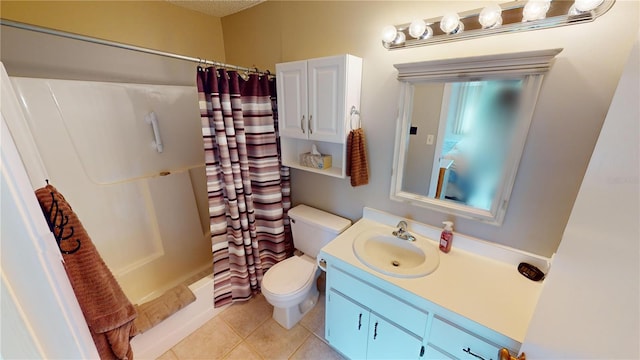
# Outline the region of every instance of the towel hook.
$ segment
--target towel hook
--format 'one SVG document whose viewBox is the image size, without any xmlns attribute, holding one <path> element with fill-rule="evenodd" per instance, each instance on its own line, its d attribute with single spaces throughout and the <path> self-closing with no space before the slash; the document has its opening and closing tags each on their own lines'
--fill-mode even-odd
<svg viewBox="0 0 640 360">
<path fill-rule="evenodd" d="M 362 127 L 362 123 L 360 115 L 360 113 L 356 108 L 355 106 L 352 106 L 350 112 L 350 124 L 351 130 L 354 130 L 353 123 L 353 119 L 354 115 L 357 116 L 358 116 L 357 128 L 361 128 Z"/>
</svg>

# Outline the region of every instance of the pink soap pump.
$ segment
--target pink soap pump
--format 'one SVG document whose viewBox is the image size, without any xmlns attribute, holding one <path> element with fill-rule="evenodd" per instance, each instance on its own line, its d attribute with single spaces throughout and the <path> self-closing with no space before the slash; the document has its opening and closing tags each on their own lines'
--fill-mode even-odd
<svg viewBox="0 0 640 360">
<path fill-rule="evenodd" d="M 440 250 L 445 253 L 449 253 L 451 249 L 453 237 L 453 222 L 449 221 L 444 221 L 443 224 L 445 225 L 443 230 L 441 234 L 439 246 Z"/>
</svg>

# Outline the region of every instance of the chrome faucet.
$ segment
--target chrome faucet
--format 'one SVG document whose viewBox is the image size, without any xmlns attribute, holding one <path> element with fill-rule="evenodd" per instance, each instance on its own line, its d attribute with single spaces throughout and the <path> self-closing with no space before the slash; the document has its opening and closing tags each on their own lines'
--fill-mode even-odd
<svg viewBox="0 0 640 360">
<path fill-rule="evenodd" d="M 409 241 L 415 241 L 416 238 L 407 231 L 407 224 L 405 221 L 401 221 L 397 224 L 398 229 L 392 232 L 392 235 L 396 236 L 397 238 Z"/>
</svg>

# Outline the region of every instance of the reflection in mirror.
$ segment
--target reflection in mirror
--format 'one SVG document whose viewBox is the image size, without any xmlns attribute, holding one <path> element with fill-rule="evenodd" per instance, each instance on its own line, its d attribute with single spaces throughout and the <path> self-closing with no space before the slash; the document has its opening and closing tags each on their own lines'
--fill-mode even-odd
<svg viewBox="0 0 640 360">
<path fill-rule="evenodd" d="M 409 114 L 411 122 L 406 134 L 408 138 L 402 183 L 402 191 L 454 202 L 485 210 L 490 210 L 503 177 L 505 161 L 508 155 L 514 128 L 517 122 L 523 78 L 445 83 L 413 83 L 413 103 Z"/>
</svg>

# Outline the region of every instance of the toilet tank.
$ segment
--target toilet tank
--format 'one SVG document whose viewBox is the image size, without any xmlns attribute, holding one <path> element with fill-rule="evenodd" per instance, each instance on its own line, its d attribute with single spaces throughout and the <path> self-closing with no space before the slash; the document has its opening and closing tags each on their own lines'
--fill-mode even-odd
<svg viewBox="0 0 640 360">
<path fill-rule="evenodd" d="M 295 248 L 314 258 L 318 255 L 319 251 L 323 247 L 345 230 L 351 225 L 351 221 L 333 214 L 304 205 L 299 205 L 287 211 L 292 223 L 291 224 L 292 234 Z"/>
</svg>

